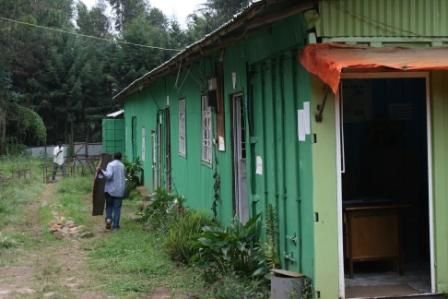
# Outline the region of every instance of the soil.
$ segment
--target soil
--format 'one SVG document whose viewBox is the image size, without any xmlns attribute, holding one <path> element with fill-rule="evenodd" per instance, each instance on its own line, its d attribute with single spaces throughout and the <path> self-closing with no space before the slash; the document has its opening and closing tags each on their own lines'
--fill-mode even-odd
<svg viewBox="0 0 448 299">
<path fill-rule="evenodd" d="M 19 251 L 11 266 L 0 267 L 0 299 L 7 298 L 74 298 L 93 299 L 112 298 L 95 290 L 99 287 L 92 286 L 89 278 L 93 275 L 88 267 L 86 259 L 86 252 L 82 247 L 83 240 L 78 238 L 65 238 L 59 242 L 43 242 L 44 246 L 34 246 L 28 250 L 26 248 Z M 4 231 L 24 233 L 33 236 L 33 242 L 38 243 L 43 238 L 46 225 L 39 222 L 38 212 L 41 205 L 49 205 L 53 201 L 56 184 L 47 184 L 45 189 L 41 194 L 38 200 L 32 202 L 25 207 L 23 220 L 13 226 L 7 227 Z M 96 237 L 103 237 L 104 233 L 102 229 L 102 219 L 95 219 L 95 231 Z"/>
</svg>

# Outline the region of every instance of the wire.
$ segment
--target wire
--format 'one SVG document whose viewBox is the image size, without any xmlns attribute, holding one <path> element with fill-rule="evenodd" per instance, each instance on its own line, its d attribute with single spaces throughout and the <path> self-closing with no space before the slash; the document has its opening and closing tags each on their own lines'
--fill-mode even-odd
<svg viewBox="0 0 448 299">
<path fill-rule="evenodd" d="M 105 41 L 110 43 L 114 43 L 114 42 L 118 44 L 129 45 L 146 48 L 167 51 L 180 52 L 180 49 L 176 49 L 160 47 L 134 43 L 125 41 L 120 41 L 94 36 L 83 34 L 65 30 L 58 28 L 48 27 L 35 24 L 29 23 L 8 18 L 0 16 L 0 20 L 1 20 L 17 24 L 24 25 L 40 29 L 61 33 L 70 34 L 75 36 L 93 39 L 101 41 Z"/>
<path fill-rule="evenodd" d="M 412 31 L 402 28 L 391 25 L 377 20 L 372 19 L 364 15 L 357 14 L 354 12 L 350 11 L 348 7 L 346 6 L 342 7 L 343 5 L 344 4 L 340 5 L 340 3 L 332 2 L 330 2 L 335 8 L 353 17 L 358 19 L 360 21 L 379 28 L 390 33 L 397 33 L 399 32 L 408 34 L 413 37 L 423 37 L 422 35 Z"/>
</svg>

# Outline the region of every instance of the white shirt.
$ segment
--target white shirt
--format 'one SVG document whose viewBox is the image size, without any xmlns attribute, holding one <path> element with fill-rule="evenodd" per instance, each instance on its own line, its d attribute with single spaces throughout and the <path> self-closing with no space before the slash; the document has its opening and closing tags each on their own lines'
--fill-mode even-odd
<svg viewBox="0 0 448 299">
<path fill-rule="evenodd" d="M 55 164 L 62 165 L 64 164 L 64 148 L 63 146 L 59 147 L 60 146 L 55 146 L 53 152 L 53 161 Z"/>
<path fill-rule="evenodd" d="M 108 163 L 106 170 L 102 170 L 103 175 L 106 177 L 105 192 L 110 194 L 111 196 L 120 198 L 124 197 L 125 189 L 125 168 L 123 164 L 120 160 L 114 160 Z"/>
</svg>

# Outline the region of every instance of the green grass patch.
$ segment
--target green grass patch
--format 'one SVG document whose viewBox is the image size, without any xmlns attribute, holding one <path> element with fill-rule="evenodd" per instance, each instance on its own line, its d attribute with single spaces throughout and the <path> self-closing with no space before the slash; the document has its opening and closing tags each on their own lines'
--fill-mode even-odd
<svg viewBox="0 0 448 299">
<path fill-rule="evenodd" d="M 202 281 L 198 272 L 191 268 L 176 265 L 164 252 L 160 239 L 155 235 L 143 230 L 140 224 L 134 221 L 123 219 L 122 229 L 109 235 L 105 238 L 94 241 L 89 257 L 91 266 L 104 289 L 114 295 L 126 298 L 134 298 L 140 294 L 150 294 L 155 288 L 164 287 L 172 291 L 174 295 L 194 295 L 200 292 L 202 285 Z"/>
<path fill-rule="evenodd" d="M 66 178 L 59 182 L 57 188 L 56 199 L 54 208 L 62 213 L 65 217 L 73 220 L 77 225 L 84 225 L 90 222 L 91 220 L 89 207 L 85 202 L 92 189 L 92 178 L 88 176 L 75 176 Z"/>
<path fill-rule="evenodd" d="M 37 200 L 44 187 L 42 183 L 42 173 L 39 160 L 30 158 L 0 157 L 0 175 L 4 178 L 9 178 L 8 182 L 0 185 L 0 230 L 8 225 L 12 226 L 23 225 L 24 218 L 23 216 L 24 206 Z M 31 177 L 27 176 L 27 179 L 14 177 L 13 178 L 14 170 L 26 168 L 31 170 Z"/>
</svg>

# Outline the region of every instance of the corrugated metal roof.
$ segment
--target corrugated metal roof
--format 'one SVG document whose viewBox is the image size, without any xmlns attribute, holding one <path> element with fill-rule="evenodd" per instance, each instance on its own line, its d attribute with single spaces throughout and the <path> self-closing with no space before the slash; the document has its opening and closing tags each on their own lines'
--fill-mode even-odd
<svg viewBox="0 0 448 299">
<path fill-rule="evenodd" d="M 270 16 L 271 13 L 278 13 L 275 8 L 283 7 L 285 3 L 289 5 L 289 10 L 285 12 L 281 18 L 284 18 L 310 8 L 314 6 L 318 0 L 261 0 L 259 1 L 253 1 L 247 8 L 236 14 L 233 18 L 199 40 L 190 45 L 167 61 L 157 67 L 133 82 L 128 86 L 112 98 L 117 101 L 133 93 L 141 84 L 145 84 L 149 81 L 167 72 L 170 67 L 179 64 L 186 59 L 205 52 L 204 48 L 213 45 L 217 47 L 226 43 L 225 38 L 243 28 L 249 28 L 254 29 L 280 19 Z M 245 38 L 243 33 L 238 39 Z"/>
<path fill-rule="evenodd" d="M 324 37 L 448 37 L 448 0 L 322 0 L 319 5 L 320 11 L 320 21 L 318 25 L 318 35 Z"/>
</svg>

